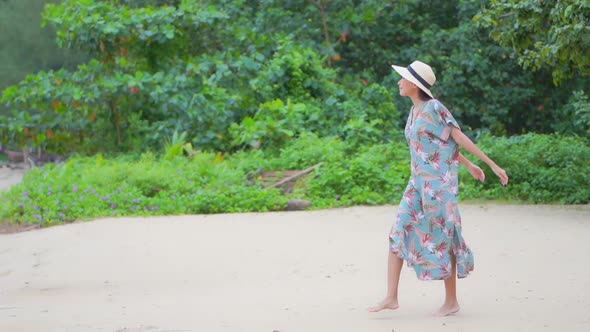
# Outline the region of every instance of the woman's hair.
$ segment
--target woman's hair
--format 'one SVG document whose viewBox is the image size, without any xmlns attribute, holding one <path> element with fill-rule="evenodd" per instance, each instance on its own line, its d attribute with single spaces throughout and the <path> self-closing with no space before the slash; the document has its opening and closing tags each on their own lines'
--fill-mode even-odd
<svg viewBox="0 0 590 332">
<path fill-rule="evenodd" d="M 419 98 L 424 101 L 426 101 L 432 99 L 432 97 L 430 96 L 425 92 L 421 89 L 419 87 L 418 91 L 419 89 Z"/>
</svg>

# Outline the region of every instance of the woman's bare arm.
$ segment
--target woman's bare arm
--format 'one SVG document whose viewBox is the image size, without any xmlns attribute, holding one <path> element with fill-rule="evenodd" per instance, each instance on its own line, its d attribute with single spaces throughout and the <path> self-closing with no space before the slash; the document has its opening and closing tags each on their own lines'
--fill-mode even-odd
<svg viewBox="0 0 590 332">
<path fill-rule="evenodd" d="M 465 166 L 465 167 L 469 167 L 472 163 L 469 159 L 466 158 L 463 154 L 459 152 L 459 154 L 458 158 L 459 162 Z"/>
<path fill-rule="evenodd" d="M 485 162 L 500 179 L 502 184 L 505 185 L 507 184 L 509 179 L 505 171 L 501 168 L 473 143 L 459 128 L 453 127 L 451 132 L 451 136 L 457 144 L 465 149 L 469 152 Z M 470 163 L 465 157 L 460 154 L 459 159 L 460 162 L 467 166 L 461 159 L 462 157 L 466 161 Z"/>
<path fill-rule="evenodd" d="M 481 168 L 474 164 L 461 153 L 459 152 L 458 160 L 465 166 L 471 175 L 482 182 L 485 181 L 485 174 Z"/>
</svg>

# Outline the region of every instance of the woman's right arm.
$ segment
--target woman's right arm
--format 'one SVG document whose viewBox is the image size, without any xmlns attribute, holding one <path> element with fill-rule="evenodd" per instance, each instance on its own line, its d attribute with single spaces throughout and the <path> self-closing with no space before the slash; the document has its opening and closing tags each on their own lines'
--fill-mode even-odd
<svg viewBox="0 0 590 332">
<path fill-rule="evenodd" d="M 485 180 L 485 174 L 481 168 L 474 164 L 461 153 L 459 151 L 458 158 L 459 162 L 463 164 L 467 169 L 472 176 L 482 182 L 486 181 Z"/>
<path fill-rule="evenodd" d="M 451 132 L 451 136 L 455 141 L 458 145 L 466 149 L 466 150 L 485 162 L 500 179 L 503 185 L 507 185 L 509 180 L 508 176 L 505 171 L 501 168 L 475 145 L 459 128 L 453 127 Z"/>
</svg>

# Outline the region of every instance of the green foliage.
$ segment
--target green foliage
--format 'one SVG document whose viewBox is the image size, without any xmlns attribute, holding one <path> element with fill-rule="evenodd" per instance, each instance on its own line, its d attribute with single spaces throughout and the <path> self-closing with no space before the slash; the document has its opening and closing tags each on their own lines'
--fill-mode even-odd
<svg viewBox="0 0 590 332">
<path fill-rule="evenodd" d="M 534 128 L 536 115 L 532 115 L 523 108 L 523 101 L 537 98 L 537 87 L 530 85 L 535 79 L 533 74 L 522 71 L 515 62 L 508 60 L 508 50 L 486 41 L 484 32 L 474 29 L 472 21 L 466 20 L 456 27 L 445 29 L 428 29 L 423 32 L 423 42 L 424 48 L 432 50 L 427 59 L 437 70 L 438 79 L 434 89 L 436 97 L 444 101 L 460 121 L 464 130 L 468 132 L 484 130 L 500 135 L 520 130 L 523 126 L 527 128 Z M 551 116 L 548 111 L 538 116 Z M 519 120 L 516 124 L 506 119 Z M 478 98 L 465 98 L 465 96 L 473 96 Z M 518 75 L 508 75 L 516 71 Z"/>
<path fill-rule="evenodd" d="M 201 153 L 191 159 L 181 158 L 169 160 L 156 158 L 151 154 L 145 154 L 138 160 L 112 159 L 103 159 L 100 155 L 92 158 L 73 158 L 61 167 L 48 165 L 43 168 L 34 169 L 26 174 L 24 182 L 13 187 L 11 191 L 4 195 L 0 216 L 4 220 L 8 219 L 18 223 L 38 223 L 49 225 L 75 220 L 108 216 L 135 215 L 191 214 L 204 213 L 263 211 L 279 210 L 286 206 L 284 197 L 276 190 L 264 190 L 259 186 L 244 186 L 244 175 L 239 170 L 227 167 L 213 154 Z"/>
<path fill-rule="evenodd" d="M 86 60 L 85 55 L 73 50 L 59 49 L 55 43 L 55 32 L 52 28 L 41 29 L 39 26 L 42 20 L 41 15 L 45 4 L 58 2 L 55 0 L 1 0 L 0 5 L 0 50 L 0 93 L 7 87 L 19 82 L 32 72 L 42 70 L 66 68 L 73 69 L 78 64 Z M 0 114 L 7 111 L 4 106 L 0 104 Z"/>
<path fill-rule="evenodd" d="M 270 100 L 273 98 L 278 98 L 282 99 L 291 98 L 297 102 L 310 100 L 325 99 L 331 91 L 333 83 L 331 83 L 336 75 L 335 71 L 324 67 L 319 55 L 310 48 L 298 47 L 292 44 L 291 40 L 287 40 L 280 45 L 279 44 L 270 61 L 264 64 L 260 72 L 255 79 L 250 82 L 252 89 L 258 93 L 260 100 Z"/>
<path fill-rule="evenodd" d="M 268 166 L 275 169 L 303 169 L 321 163 L 334 163 L 346 159 L 346 156 L 354 152 L 348 150 L 349 146 L 343 141 L 336 137 L 329 137 L 321 138 L 311 133 L 303 132 L 300 137 L 292 141 L 280 151 L 280 155 L 272 160 Z"/>
<path fill-rule="evenodd" d="M 568 103 L 564 108 L 563 116 L 564 121 L 556 124 L 556 129 L 566 134 L 574 134 L 590 140 L 590 100 L 588 95 L 583 91 L 575 91 Z"/>
<path fill-rule="evenodd" d="M 432 63 L 439 78 L 434 91 L 450 108 L 467 130 L 489 132 L 498 135 L 554 131 L 554 123 L 566 121 L 559 114 L 574 90 L 586 90 L 589 80 L 564 81 L 559 89 L 543 84 L 551 75 L 550 69 L 527 73 L 519 67 L 512 47 L 500 47 L 488 36 L 493 27 L 482 28 L 471 20 L 482 8 L 479 1 L 448 1 L 444 3 L 416 0 L 396 2 L 368 1 L 236 1 L 156 0 L 90 1 L 67 1 L 49 7 L 44 14 L 45 23 L 56 27 L 61 45 L 89 52 L 103 65 L 101 76 L 169 73 L 186 64 L 195 64 L 195 69 L 189 79 L 199 81 L 183 90 L 161 91 L 174 95 L 186 105 L 188 100 L 215 99 L 214 105 L 200 113 L 220 115 L 227 121 L 240 123 L 247 116 L 252 117 L 262 104 L 278 99 L 305 104 L 310 115 L 321 115 L 311 125 L 319 134 L 344 136 L 355 131 L 366 141 L 381 137 L 379 119 L 356 117 L 345 120 L 334 106 L 346 99 L 353 102 L 359 96 L 349 94 L 361 80 L 367 85 L 374 83 L 394 89 L 395 75 L 391 75 L 390 63 L 406 64 L 418 58 Z M 98 114 L 108 115 L 104 125 L 94 125 L 93 131 L 100 131 L 103 138 L 107 133 L 113 143 L 106 150 L 127 150 L 162 149 L 162 137 L 169 137 L 176 130 L 187 130 L 192 142 L 202 148 L 224 150 L 232 146 L 224 125 L 203 133 L 202 124 L 188 129 L 185 123 L 201 116 L 177 117 L 176 112 L 148 115 L 144 108 L 152 108 L 145 99 L 138 98 L 128 114 L 119 116 L 119 129 L 108 105 L 89 106 Z M 392 98 L 399 109 L 408 110 L 408 102 L 394 94 Z M 21 112 L 39 111 L 24 104 L 12 109 Z M 546 6 L 526 1 L 521 6 Z M 567 9 L 567 2 L 558 4 L 558 10 Z M 167 105 L 155 104 L 152 109 L 165 109 Z M 151 95 L 150 89 L 141 89 L 142 94 Z M 86 138 L 83 144 L 92 144 L 94 140 Z M 376 128 L 363 133 L 362 127 Z M 198 106 L 210 106 L 208 102 L 200 102 Z M 153 133 L 153 137 L 145 137 L 141 134 Z M 403 125 L 403 115 L 396 123 Z"/>
<path fill-rule="evenodd" d="M 214 5 L 196 5 L 195 1 L 182 1 L 175 7 L 128 7 L 106 2 L 86 1 L 65 1 L 59 5 L 50 5 L 44 14 L 45 22 L 57 26 L 59 43 L 89 52 L 97 58 L 73 72 L 63 70 L 43 72 L 30 76 L 18 85 L 6 90 L 1 100 L 13 109 L 12 115 L 4 118 L 6 125 L 2 128 L 14 145 L 22 146 L 24 142 L 55 151 L 77 151 L 88 155 L 96 152 L 161 150 L 165 139 L 177 132 L 186 132 L 188 141 L 197 149 L 228 151 L 236 147 L 255 145 L 264 140 L 268 147 L 278 148 L 302 129 L 302 123 L 306 123 L 306 129 L 322 135 L 337 135 L 356 140 L 359 144 L 390 139 L 398 116 L 388 91 L 375 83 L 365 89 L 359 84 L 342 84 L 335 82 L 336 71 L 325 67 L 319 54 L 312 49 L 294 44 L 291 38 L 278 35 L 263 39 L 236 29 L 241 36 L 234 52 L 227 51 L 212 54 L 204 53 L 219 48 L 220 29 L 210 30 L 227 21 L 232 10 L 219 11 Z M 288 104 L 284 107 L 275 103 L 277 98 Z M 230 132 L 231 123 L 241 124 Z M 239 43 L 250 44 L 240 51 Z"/>
<path fill-rule="evenodd" d="M 226 130 L 228 119 L 220 116 L 225 113 L 215 112 L 219 107 L 223 107 L 229 99 L 223 89 L 212 87 L 190 78 L 194 64 L 182 63 L 170 69 L 167 73 L 160 72 L 128 71 L 116 65 L 121 71 L 113 75 L 108 74 L 106 66 L 94 60 L 87 65 L 80 66 L 78 72 L 70 73 L 63 70 L 32 75 L 18 85 L 5 90 L 3 100 L 14 109 L 12 116 L 5 120 L 15 136 L 28 136 L 37 146 L 46 143 L 48 149 L 59 149 L 54 145 L 69 140 L 65 138 L 80 138 L 62 149 L 71 151 L 80 148 L 76 143 L 83 145 L 88 153 L 102 148 L 112 152 L 121 149 L 145 149 L 149 146 L 161 146 L 164 138 L 169 137 L 176 131 L 202 132 L 196 143 L 202 145 L 215 145 L 218 131 Z M 50 143 L 41 137 L 50 129 L 58 138 Z M 139 146 L 131 146 L 134 137 L 143 139 Z M 197 95 L 193 91 L 199 87 L 202 93 Z M 19 132 L 24 128 L 29 128 L 27 133 Z M 25 112 L 29 108 L 37 111 Z M 113 139 L 104 141 L 106 136 Z M 60 142 L 59 137 L 65 137 Z"/>
<path fill-rule="evenodd" d="M 265 171 L 272 170 L 301 170 L 321 163 L 320 167 L 297 187 L 292 196 L 312 200 L 314 208 L 324 208 L 365 204 L 374 205 L 378 204 L 395 203 L 400 199 L 408 180 L 410 163 L 409 154 L 405 145 L 395 143 L 375 145 L 370 147 L 357 148 L 336 137 L 320 138 L 312 133 L 303 133 L 300 137 L 291 141 L 277 154 L 265 154 L 261 151 L 255 151 L 249 154 L 238 154 L 232 158 L 231 162 L 248 174 L 260 174 Z"/>
<path fill-rule="evenodd" d="M 472 19 L 482 8 L 478 1 L 448 1 L 444 3 L 416 0 L 396 2 L 368 1 L 317 1 L 183 0 L 67 1 L 49 5 L 43 14 L 44 22 L 57 31 L 59 45 L 89 53 L 95 59 L 73 71 L 51 70 L 33 75 L 4 94 L 3 102 L 10 107 L 0 135 L 16 146 L 31 144 L 58 151 L 75 151 L 83 153 L 162 150 L 165 139 L 177 132 L 187 132 L 187 140 L 197 149 L 229 152 L 249 145 L 259 128 L 268 128 L 282 121 L 269 118 L 254 120 L 261 109 L 278 99 L 306 109 L 278 127 L 295 135 L 302 130 L 291 119 L 300 117 L 307 129 L 321 136 L 338 136 L 359 146 L 396 140 L 409 108 L 408 101 L 394 93 L 397 75 L 391 75 L 391 63 L 406 64 L 418 58 L 432 64 L 439 79 L 433 91 L 452 111 L 468 133 L 489 132 L 496 135 L 519 134 L 526 132 L 550 132 L 567 125 L 564 106 L 574 90 L 587 90 L 588 80 L 565 81 L 557 88 L 543 84 L 552 75 L 548 69 L 528 73 L 518 66 L 516 56 L 511 48 L 499 46 L 488 36 L 491 29 L 478 26 Z M 251 128 L 239 134 L 228 129 L 233 123 Z M 285 142 L 278 141 L 269 145 L 280 148 Z"/>
<path fill-rule="evenodd" d="M 400 113 L 391 101 L 393 97 L 391 93 L 388 89 L 381 85 L 374 83 L 367 86 L 357 82 L 355 90 L 346 93 L 351 94 L 349 100 L 339 101 L 335 102 L 336 110 L 334 118 L 336 123 L 341 122 L 339 133 L 348 143 L 358 147 L 369 144 L 369 145 L 393 141 L 403 141 L 403 134 L 396 122 L 400 117 Z M 334 101 L 334 99 L 329 99 L 327 103 Z"/>
<path fill-rule="evenodd" d="M 147 60 L 153 62 L 159 62 L 166 49 L 161 46 L 178 41 L 195 30 L 201 34 L 190 34 L 201 38 L 191 41 L 206 50 L 209 40 L 203 33 L 208 31 L 208 27 L 227 17 L 213 6 L 203 7 L 195 0 L 182 0 L 178 7 L 163 6 L 159 7 L 144 7 L 134 8 L 113 4 L 113 1 L 105 2 L 98 2 L 94 0 L 64 0 L 58 5 L 48 4 L 43 15 L 43 24 L 52 24 L 57 27 L 57 41 L 59 46 L 84 50 L 107 61 L 112 61 L 114 57 L 120 54 L 125 57 L 129 52 L 130 57 L 138 56 L 145 59 L 147 46 Z"/>
<path fill-rule="evenodd" d="M 587 55 L 590 51 L 590 27 L 588 23 L 590 16 L 590 3 L 586 0 L 547 0 L 543 1 L 531 0 L 524 1 L 520 0 L 501 1 L 492 0 L 489 4 L 476 18 L 483 26 L 492 27 L 491 36 L 501 44 L 514 49 L 518 52 L 520 63 L 526 68 L 538 69 L 548 67 L 552 70 L 554 84 L 559 84 L 565 79 L 579 74 L 590 75 L 590 59 Z"/>
<path fill-rule="evenodd" d="M 292 104 L 289 100 L 286 106 L 280 99 L 262 104 L 254 117 L 247 117 L 243 119 L 241 125 L 233 124 L 229 131 L 234 138 L 233 143 L 237 146 L 242 146 L 247 145 L 257 149 L 262 147 L 267 148 L 278 148 L 284 145 L 284 143 L 303 129 L 303 115 L 305 111 L 305 104 Z"/>
<path fill-rule="evenodd" d="M 508 186 L 502 187 L 493 174 L 487 174 L 486 184 L 477 184 L 475 180 L 466 179 L 462 185 L 466 184 L 466 193 L 463 197 L 512 200 L 537 203 L 545 203 L 558 202 L 564 204 L 585 204 L 590 202 L 590 148 L 583 139 L 574 137 L 551 135 L 529 134 L 508 138 L 483 137 L 478 144 L 494 161 L 505 169 L 511 179 Z"/>
<path fill-rule="evenodd" d="M 61 166 L 47 165 L 42 168 L 35 168 L 26 174 L 24 181 L 1 195 L 0 220 L 9 220 L 16 223 L 39 223 L 45 226 L 78 220 L 110 216 L 135 216 L 284 210 L 289 198 L 301 198 L 311 200 L 315 209 L 366 204 L 397 204 L 402 196 L 410 174 L 409 154 L 406 145 L 398 143 L 379 144 L 358 149 L 336 137 L 321 138 L 311 133 L 302 133 L 300 137 L 290 141 L 279 151 L 254 150 L 227 155 L 200 152 L 192 153 L 188 157 L 172 149 L 183 146 L 183 134 L 177 134 L 170 143 L 169 153 L 161 158 L 152 153 L 144 153 L 138 158 L 123 157 L 106 159 L 101 156 L 71 159 Z M 538 203 L 587 204 L 590 200 L 590 149 L 583 139 L 565 136 L 529 134 L 510 138 L 482 137 L 480 147 L 509 173 L 511 183 L 503 188 L 486 167 L 487 179 L 483 185 L 473 179 L 462 168 L 460 190 L 462 199 L 494 199 Z M 293 192 L 287 195 L 277 190 L 263 189 L 263 174 L 268 171 L 301 170 L 320 163 L 320 167 L 298 183 Z"/>
<path fill-rule="evenodd" d="M 166 144 L 164 150 L 163 159 L 168 160 L 172 160 L 182 156 L 186 153 L 188 155 L 192 155 L 194 151 L 193 152 L 192 144 L 186 142 L 187 133 L 185 132 L 179 134 L 175 131 L 173 135 L 170 139 L 166 141 Z"/>
<path fill-rule="evenodd" d="M 323 207 L 344 206 L 364 204 L 373 205 L 391 203 L 396 204 L 401 198 L 409 177 L 409 155 L 406 147 L 399 144 L 388 144 L 386 145 L 375 145 L 361 150 L 353 155 L 346 154 L 344 158 L 328 163 L 318 170 L 313 180 L 309 182 L 308 194 L 317 205 Z"/>
<path fill-rule="evenodd" d="M 545 67 L 535 72 L 526 71 L 518 65 L 516 54 L 512 48 L 499 45 L 489 37 L 490 29 L 479 26 L 471 19 L 481 8 L 481 3 L 474 1 L 458 1 L 452 2 L 429 15 L 435 16 L 429 21 L 419 21 L 408 25 L 413 27 L 418 24 L 413 35 L 418 35 L 421 39 L 399 53 L 396 63 L 408 64 L 415 59 L 422 59 L 433 66 L 438 79 L 433 89 L 434 94 L 446 104 L 462 125 L 463 129 L 474 135 L 487 132 L 496 135 L 517 135 L 528 132 L 548 133 L 554 131 L 554 124 L 565 120 L 560 116 L 561 108 L 570 96 L 572 90 L 588 86 L 588 80 L 564 81 L 560 88 L 545 84 L 551 77 L 551 71 Z M 399 110 L 409 109 L 408 103 L 395 100 Z"/>
<path fill-rule="evenodd" d="M 68 138 L 60 140 L 72 142 L 72 138 L 78 138 L 78 145 L 62 147 L 66 150 L 75 150 L 91 153 L 101 149 L 108 151 L 132 150 L 144 150 L 150 147 L 161 148 L 163 139 L 171 136 L 174 131 L 188 131 L 197 136 L 194 143 L 211 147 L 219 146 L 218 133 L 228 127 L 229 114 L 226 110 L 220 111 L 230 99 L 223 89 L 208 84 L 205 78 L 197 79 L 190 78 L 201 68 L 188 57 L 182 61 L 179 53 L 169 54 L 169 47 L 175 48 L 187 43 L 186 34 L 203 33 L 225 16 L 212 7 L 201 8 L 193 1 L 183 1 L 178 8 L 168 7 L 133 8 L 116 6 L 111 3 L 88 1 L 64 1 L 58 5 L 48 5 L 44 16 L 45 22 L 54 24 L 58 31 L 58 42 L 92 53 L 96 58 L 72 73 L 64 70 L 44 72 L 30 76 L 17 86 L 6 89 L 2 99 L 13 111 L 11 117 L 5 118 L 14 141 L 22 141 L 22 135 L 26 136 L 36 145 L 45 145 L 44 136 L 59 135 Z M 202 37 L 190 41 L 206 49 L 209 39 Z M 111 137 L 112 141 L 104 141 L 104 137 Z M 44 134 L 51 129 L 52 135 Z M 48 149 L 57 148 L 47 144 Z M 26 128 L 27 132 L 18 131 Z M 218 115 L 226 114 L 225 118 Z"/>
</svg>

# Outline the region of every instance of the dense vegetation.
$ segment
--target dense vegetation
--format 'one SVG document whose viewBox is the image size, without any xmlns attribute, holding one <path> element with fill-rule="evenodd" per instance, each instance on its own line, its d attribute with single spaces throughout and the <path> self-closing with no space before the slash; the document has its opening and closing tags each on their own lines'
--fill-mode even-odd
<svg viewBox="0 0 590 332">
<path fill-rule="evenodd" d="M 433 91 L 452 111 L 464 128 L 513 176 L 511 186 L 502 189 L 492 178 L 482 186 L 463 175 L 463 198 L 485 198 L 542 202 L 583 203 L 590 201 L 587 142 L 590 137 L 590 105 L 586 91 L 590 85 L 586 53 L 589 35 L 571 31 L 588 31 L 589 6 L 583 1 L 476 1 L 375 1 L 123 0 L 66 0 L 56 3 L 38 0 L 0 0 L 3 15 L 48 2 L 42 14 L 43 25 L 55 32 L 57 45 L 69 51 L 49 50 L 68 62 L 29 66 L 31 71 L 44 70 L 18 79 L 15 73 L 6 80 L 0 112 L 0 141 L 13 150 L 34 147 L 72 156 L 62 167 L 50 166 L 30 172 L 24 182 L 6 195 L 0 217 L 16 221 L 52 223 L 113 214 L 197 213 L 280 210 L 289 196 L 313 200 L 315 207 L 386 203 L 398 200 L 408 175 L 408 155 L 400 132 L 410 104 L 397 95 L 391 63 L 405 65 L 417 58 L 432 64 L 439 79 Z M 303 169 L 321 161 L 325 163 L 290 196 L 265 188 L 251 176 L 259 170 Z M 7 58 L 6 47 L 0 55 Z"/>
</svg>

